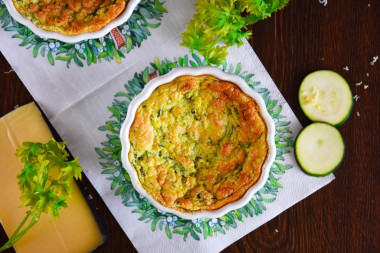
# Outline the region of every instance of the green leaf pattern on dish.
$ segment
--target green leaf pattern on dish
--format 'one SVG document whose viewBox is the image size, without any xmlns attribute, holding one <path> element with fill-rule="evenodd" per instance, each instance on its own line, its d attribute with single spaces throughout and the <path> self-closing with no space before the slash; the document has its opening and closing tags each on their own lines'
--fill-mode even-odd
<svg viewBox="0 0 380 253">
<path fill-rule="evenodd" d="M 186 55 L 172 61 L 155 58 L 153 62 L 140 73 L 135 73 L 133 78 L 124 85 L 124 90 L 117 92 L 113 101 L 112 107 L 108 107 L 110 118 L 97 129 L 105 133 L 106 140 L 101 143 L 102 147 L 96 147 L 95 150 L 103 162 L 99 163 L 102 169 L 101 173 L 106 175 L 106 179 L 110 181 L 110 186 L 116 196 L 120 196 L 123 204 L 127 207 L 132 208 L 131 212 L 140 214 L 139 220 L 151 224 L 151 231 L 160 230 L 165 233 L 168 239 L 172 239 L 175 234 L 182 236 L 185 242 L 189 236 L 196 240 L 204 240 L 219 234 L 226 234 L 231 229 L 237 228 L 239 223 L 249 218 L 260 215 L 266 210 L 266 206 L 275 201 L 279 188 L 284 188 L 279 181 L 281 176 L 285 174 L 287 170 L 291 169 L 292 165 L 284 163 L 284 154 L 290 153 L 294 145 L 292 134 L 285 116 L 281 115 L 282 108 L 278 101 L 271 98 L 268 89 L 260 87 L 260 82 L 253 81 L 254 74 L 242 71 L 243 67 L 239 62 L 236 66 L 225 63 L 219 68 L 227 72 L 234 73 L 243 78 L 250 87 L 262 95 L 266 104 L 269 113 L 274 120 L 276 128 L 275 142 L 277 150 L 275 161 L 271 168 L 269 177 L 263 188 L 255 194 L 248 204 L 241 208 L 229 212 L 225 215 L 216 219 L 202 219 L 186 220 L 169 213 L 158 210 L 145 198 L 138 193 L 133 187 L 129 175 L 121 165 L 121 146 L 119 136 L 119 132 L 122 124 L 125 119 L 130 101 L 141 92 L 147 82 L 156 75 L 164 75 L 174 68 L 184 66 L 200 66 L 207 65 L 206 61 L 196 54 Z"/>
<path fill-rule="evenodd" d="M 114 61 L 121 63 L 123 57 L 136 47 L 140 47 L 142 43 L 147 37 L 151 35 L 149 29 L 154 29 L 160 26 L 163 15 L 167 10 L 163 7 L 163 3 L 158 0 L 142 0 L 136 7 L 128 21 L 117 27 L 115 31 L 124 38 L 125 43 L 117 45 L 112 38 L 111 33 L 97 39 L 91 39 L 75 43 L 65 43 L 55 39 L 42 38 L 34 34 L 30 29 L 14 20 L 11 16 L 2 0 L 0 2 L 0 24 L 3 29 L 8 32 L 15 32 L 11 38 L 16 38 L 21 40 L 19 46 L 32 50 L 32 54 L 35 59 L 37 56 L 46 57 L 50 65 L 54 66 L 57 61 L 64 61 L 68 69 L 72 63 L 79 67 L 95 64 L 105 61 L 111 62 Z"/>
</svg>

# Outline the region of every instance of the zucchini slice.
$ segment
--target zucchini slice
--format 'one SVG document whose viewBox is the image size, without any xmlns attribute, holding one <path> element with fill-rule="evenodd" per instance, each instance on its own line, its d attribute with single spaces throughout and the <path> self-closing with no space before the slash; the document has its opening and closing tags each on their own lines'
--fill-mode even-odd
<svg viewBox="0 0 380 253">
<path fill-rule="evenodd" d="M 348 118 L 351 112 L 353 105 L 353 98 L 351 90 L 346 80 L 342 76 L 335 72 L 328 70 L 320 70 L 311 73 L 305 77 L 300 86 L 299 91 L 299 102 L 302 109 L 306 116 L 312 121 L 320 121 L 329 123 L 335 126 L 338 126 L 344 123 Z"/>
<path fill-rule="evenodd" d="M 327 123 L 319 122 L 311 124 L 303 129 L 299 134 L 296 140 L 295 147 L 295 154 L 297 161 L 300 166 L 307 174 L 320 177 L 325 176 L 333 172 L 340 165 L 343 160 L 345 151 L 345 146 L 343 138 L 340 132 L 333 126 Z"/>
</svg>

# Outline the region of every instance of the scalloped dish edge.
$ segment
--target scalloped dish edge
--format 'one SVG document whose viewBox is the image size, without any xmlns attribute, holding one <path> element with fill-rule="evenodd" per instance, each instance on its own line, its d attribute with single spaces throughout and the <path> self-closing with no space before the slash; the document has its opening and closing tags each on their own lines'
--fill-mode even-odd
<svg viewBox="0 0 380 253">
<path fill-rule="evenodd" d="M 81 35 L 70 36 L 66 36 L 62 34 L 55 32 L 48 31 L 41 29 L 36 26 L 30 21 L 21 15 L 16 9 L 14 5 L 12 0 L 3 0 L 11 16 L 18 22 L 24 25 L 29 28 L 32 32 L 41 37 L 52 39 L 56 39 L 68 43 L 73 43 L 89 39 L 96 39 L 104 36 L 110 32 L 114 28 L 124 23 L 129 19 L 133 12 L 135 8 L 141 0 L 129 0 L 128 4 L 122 14 L 98 31 L 80 34 Z"/>
<path fill-rule="evenodd" d="M 120 135 L 122 146 L 121 158 L 124 167 L 130 176 L 132 184 L 137 192 L 148 199 L 153 206 L 160 210 L 174 214 L 185 219 L 208 218 L 218 218 L 231 211 L 242 207 L 248 203 L 255 193 L 263 187 L 269 176 L 269 172 L 275 158 L 276 150 L 274 138 L 275 134 L 275 126 L 273 120 L 267 111 L 265 103 L 263 99 L 259 94 L 249 87 L 243 79 L 234 74 L 224 72 L 215 67 L 205 66 L 193 68 L 191 67 L 183 67 L 177 68 L 165 75 L 157 77 L 148 82 L 141 93 L 136 96 L 131 102 L 128 110 L 126 118 L 121 128 Z M 129 130 L 134 120 L 136 111 L 140 104 L 148 98 L 157 87 L 166 83 L 170 82 L 176 78 L 183 75 L 190 75 L 197 76 L 206 74 L 211 75 L 223 80 L 231 82 L 237 85 L 245 93 L 255 99 L 259 106 L 263 117 L 265 120 L 268 130 L 267 141 L 269 148 L 269 154 L 262 167 L 262 172 L 259 179 L 241 198 L 222 207 L 211 211 L 202 211 L 190 213 L 184 213 L 164 206 L 153 199 L 140 184 L 137 174 L 130 164 L 128 157 L 130 147 L 129 138 Z"/>
</svg>

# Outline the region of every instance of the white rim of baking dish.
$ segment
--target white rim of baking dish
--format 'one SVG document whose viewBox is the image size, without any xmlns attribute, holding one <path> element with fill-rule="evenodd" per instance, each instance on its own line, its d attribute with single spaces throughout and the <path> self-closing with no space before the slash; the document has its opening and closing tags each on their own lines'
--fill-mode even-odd
<svg viewBox="0 0 380 253">
<path fill-rule="evenodd" d="M 274 138 L 275 134 L 275 126 L 273 120 L 267 111 L 265 103 L 261 95 L 248 86 L 242 78 L 234 74 L 224 72 L 215 67 L 205 66 L 200 67 L 183 67 L 177 68 L 165 75 L 157 77 L 146 84 L 142 92 L 135 97 L 130 103 L 125 121 L 122 125 L 120 133 L 120 137 L 122 146 L 121 157 L 123 165 L 130 176 L 132 184 L 137 192 L 149 200 L 151 204 L 159 210 L 174 214 L 185 219 L 208 218 L 218 218 L 233 210 L 240 208 L 247 204 L 256 192 L 262 188 L 266 182 L 269 176 L 269 172 L 275 158 L 276 150 Z M 177 210 L 165 207 L 155 200 L 147 192 L 140 184 L 137 174 L 129 162 L 128 155 L 130 147 L 129 136 L 129 130 L 134 120 L 136 111 L 140 104 L 150 97 L 153 91 L 159 86 L 170 82 L 176 78 L 183 75 L 190 75 L 197 76 L 206 74 L 214 76 L 222 80 L 231 82 L 239 86 L 243 92 L 254 98 L 260 107 L 261 113 L 266 122 L 268 131 L 267 140 L 269 147 L 269 154 L 262 168 L 262 172 L 260 177 L 256 184 L 251 187 L 239 200 L 230 203 L 218 209 L 198 211 L 191 213 L 183 213 Z"/>
<path fill-rule="evenodd" d="M 114 28 L 122 24 L 128 20 L 132 14 L 133 11 L 138 4 L 142 0 L 130 0 L 127 5 L 123 13 L 114 20 L 98 31 L 85 33 L 73 36 L 68 36 L 55 32 L 45 30 L 41 29 L 36 26 L 30 21 L 21 15 L 16 9 L 14 5 L 12 0 L 3 0 L 11 16 L 18 22 L 26 26 L 35 34 L 43 38 L 54 39 L 60 40 L 60 41 L 68 43 L 73 43 L 89 39 L 96 39 L 104 36 L 110 32 Z"/>
</svg>

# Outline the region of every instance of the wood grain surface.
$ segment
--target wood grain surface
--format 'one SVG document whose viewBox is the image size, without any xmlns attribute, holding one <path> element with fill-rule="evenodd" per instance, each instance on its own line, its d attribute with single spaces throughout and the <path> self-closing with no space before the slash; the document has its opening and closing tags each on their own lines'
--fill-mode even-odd
<svg viewBox="0 0 380 253">
<path fill-rule="evenodd" d="M 348 121 L 339 128 L 346 142 L 346 154 L 343 164 L 335 173 L 336 179 L 331 183 L 252 232 L 222 252 L 380 252 L 380 213 L 379 202 L 380 164 L 379 153 L 380 77 L 379 72 L 380 60 L 373 65 L 369 64 L 380 52 L 380 41 L 379 16 L 380 0 L 329 0 L 326 7 L 317 0 L 292 0 L 286 8 L 271 17 L 252 26 L 253 36 L 250 43 L 303 126 L 310 123 L 300 109 L 297 98 L 300 82 L 310 72 L 321 69 L 329 69 L 340 73 L 349 83 L 354 94 L 359 96 Z M 109 234 L 107 241 L 95 252 L 136 252 L 133 246 L 87 179 L 85 177 L 79 184 L 94 197 L 91 201 Z M 22 105 L 34 101 L 4 57 L 0 53 L 0 116 L 9 112 L 17 105 Z M 8 239 L 0 227 L 0 245 Z M 359 87 L 354 84 L 363 82 Z M 343 70 L 346 65 L 350 70 Z M 363 85 L 368 85 L 366 90 Z"/>
</svg>

